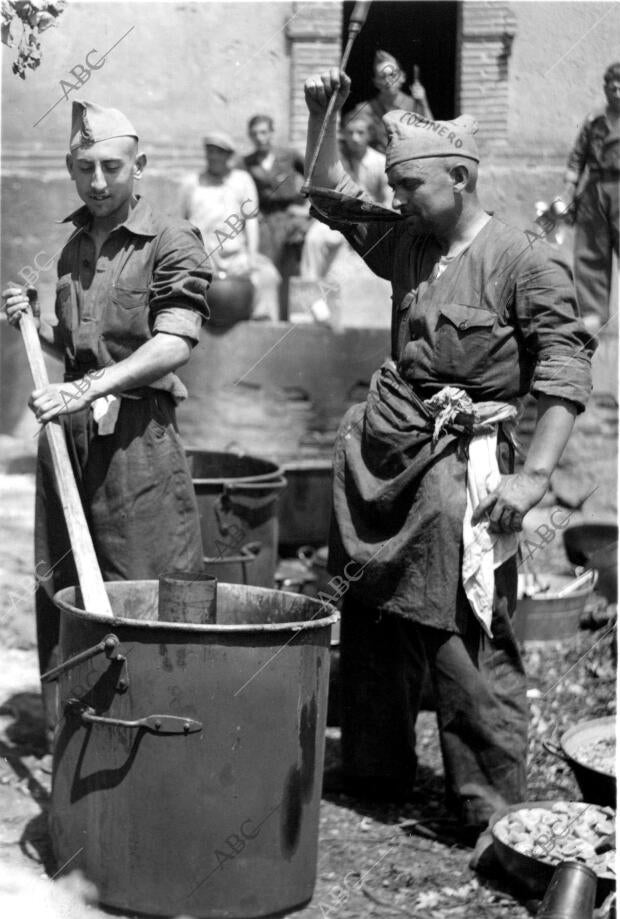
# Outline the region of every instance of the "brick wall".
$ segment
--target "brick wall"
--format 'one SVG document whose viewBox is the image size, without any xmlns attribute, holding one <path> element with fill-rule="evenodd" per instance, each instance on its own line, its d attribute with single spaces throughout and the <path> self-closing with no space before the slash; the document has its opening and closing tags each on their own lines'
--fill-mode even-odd
<svg viewBox="0 0 620 919">
<path fill-rule="evenodd" d="M 307 109 L 305 104 L 303 86 L 306 78 L 312 74 L 338 64 L 341 54 L 342 7 L 340 2 L 297 3 L 293 5 L 294 14 L 287 26 L 286 33 L 291 45 L 290 141 L 292 146 L 303 149 L 305 145 L 307 122 Z"/>
<path fill-rule="evenodd" d="M 460 38 L 457 55 L 457 111 L 473 115 L 479 123 L 481 136 L 488 146 L 505 144 L 508 124 L 508 69 L 512 43 L 516 30 L 516 19 L 509 6 L 500 2 L 479 2 L 475 0 L 468 0 L 459 8 L 459 28 Z"/>
</svg>

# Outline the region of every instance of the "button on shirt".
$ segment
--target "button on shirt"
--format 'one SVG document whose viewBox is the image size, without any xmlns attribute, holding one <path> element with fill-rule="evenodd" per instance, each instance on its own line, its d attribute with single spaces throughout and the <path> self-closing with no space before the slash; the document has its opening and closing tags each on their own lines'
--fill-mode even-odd
<svg viewBox="0 0 620 919">
<path fill-rule="evenodd" d="M 412 235 L 404 221 L 355 224 L 340 230 L 374 272 L 392 283 L 392 354 L 400 373 L 425 398 L 447 385 L 463 387 L 475 401 L 516 399 L 529 392 L 570 400 L 582 411 L 591 389 L 590 357 L 595 347 L 580 321 L 570 271 L 552 249 L 533 233 L 527 234 L 491 217 L 464 251 L 448 260 L 440 273 L 437 268 L 443 254 L 437 241 L 431 235 Z M 347 176 L 343 176 L 335 190 L 361 198 L 369 197 Z"/>
<path fill-rule="evenodd" d="M 180 335 L 197 343 L 203 320 L 208 317 L 206 294 L 211 278 L 211 272 L 199 231 L 185 221 L 156 215 L 143 199 L 139 198 L 126 220 L 109 234 L 96 258 L 94 241 L 90 233 L 91 215 L 86 207 L 82 207 L 64 220 L 73 222 L 76 229 L 62 251 L 59 262 L 56 302 L 57 325 L 54 331 L 56 344 L 64 351 L 66 378 L 80 377 L 88 371 L 125 359 L 158 332 Z M 179 396 L 185 389 L 174 374 L 168 374 L 163 385 L 152 384 Z"/>
</svg>

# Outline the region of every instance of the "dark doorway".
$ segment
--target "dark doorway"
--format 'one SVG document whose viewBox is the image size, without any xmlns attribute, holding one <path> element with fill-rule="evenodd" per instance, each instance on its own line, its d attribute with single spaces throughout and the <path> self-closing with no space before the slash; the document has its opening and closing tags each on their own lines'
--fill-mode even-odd
<svg viewBox="0 0 620 919">
<path fill-rule="evenodd" d="M 412 81 L 414 64 L 420 67 L 420 81 L 425 87 L 429 104 L 435 118 L 450 119 L 456 115 L 455 87 L 456 81 L 457 1 L 441 0 L 434 2 L 420 2 L 414 0 L 376 0 L 371 5 L 366 23 L 355 41 L 347 69 L 352 81 L 351 95 L 345 107 L 346 111 L 377 93 L 372 81 L 372 68 L 375 52 L 379 49 L 387 51 L 396 57 L 407 75 L 406 92 Z M 354 6 L 352 0 L 343 2 L 343 41 L 346 40 L 348 22 Z"/>
</svg>

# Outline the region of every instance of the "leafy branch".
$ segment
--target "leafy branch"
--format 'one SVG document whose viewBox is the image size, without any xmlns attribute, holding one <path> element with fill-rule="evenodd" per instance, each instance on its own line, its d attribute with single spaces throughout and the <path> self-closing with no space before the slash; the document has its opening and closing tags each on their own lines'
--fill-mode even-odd
<svg viewBox="0 0 620 919">
<path fill-rule="evenodd" d="M 17 58 L 12 65 L 13 73 L 19 75 L 21 79 L 26 79 L 26 69 L 36 69 L 41 61 L 41 47 L 38 35 L 55 24 L 55 20 L 64 10 L 65 0 L 6 0 L 2 0 L 1 9 L 2 18 L 1 29 L 1 41 L 8 47 L 13 47 L 17 44 Z"/>
</svg>

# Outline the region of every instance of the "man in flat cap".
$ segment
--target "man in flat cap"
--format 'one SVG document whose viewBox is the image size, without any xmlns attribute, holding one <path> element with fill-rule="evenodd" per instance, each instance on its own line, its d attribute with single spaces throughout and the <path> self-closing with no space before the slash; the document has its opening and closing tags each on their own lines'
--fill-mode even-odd
<svg viewBox="0 0 620 919">
<path fill-rule="evenodd" d="M 168 570 L 194 570 L 202 568 L 202 550 L 198 513 L 190 474 L 176 428 L 175 405 L 188 394 L 174 371 L 188 361 L 208 311 L 206 297 L 211 275 L 199 232 L 185 221 L 157 215 L 134 189 L 147 163 L 135 129 L 122 112 L 84 101 L 73 103 L 70 150 L 65 161 L 83 206 L 64 219 L 74 229 L 59 258 L 56 309 L 57 324 L 52 329 L 40 328 L 40 334 L 64 361 L 64 382 L 33 391 L 28 404 L 42 425 L 59 415 L 104 580 L 150 579 Z M 40 436 L 38 459 L 35 522 L 35 555 L 38 579 L 36 606 L 41 671 L 49 670 L 58 638 L 58 613 L 51 599 L 58 589 L 78 582 L 56 487 L 47 437 Z M 4 293 L 9 320 L 16 326 L 29 301 L 24 291 L 11 285 Z M 54 713 L 48 697 L 46 716 L 53 723 Z"/>
<path fill-rule="evenodd" d="M 412 95 L 407 94 L 403 90 L 406 81 L 406 77 L 397 59 L 388 52 L 379 49 L 375 55 L 373 66 L 373 82 L 378 91 L 377 95 L 361 104 L 367 109 L 371 118 L 371 147 L 385 154 L 387 143 L 387 134 L 382 120 L 384 115 L 390 111 L 398 109 L 414 112 L 430 119 L 432 114 L 423 85 L 419 81 L 417 67 L 414 67 L 414 80 L 411 86 Z M 343 119 L 346 124 L 347 115 Z"/>
<path fill-rule="evenodd" d="M 408 796 L 416 773 L 415 726 L 425 666 L 429 667 L 436 700 L 448 804 L 472 841 L 498 806 L 525 799 L 527 716 L 525 673 L 510 622 L 516 604 L 517 540 L 525 514 L 545 495 L 551 474 L 590 392 L 590 341 L 579 319 L 570 274 L 549 247 L 484 212 L 476 194 L 478 152 L 471 118 L 439 123 L 399 109 L 383 118 L 388 136 L 386 171 L 393 197 L 394 219 L 339 219 L 337 203 L 325 222 L 340 229 L 374 272 L 393 283 L 391 356 L 373 376 L 366 404 L 353 406 L 344 417 L 335 446 L 330 570 L 345 583 L 341 638 L 343 768 L 348 781 L 361 793 Z M 335 68 L 305 82 L 309 112 L 308 151 L 312 155 L 329 98 L 337 93 L 336 111 L 348 97 L 350 80 Z M 364 193 L 346 174 L 338 158 L 334 114 L 314 174 L 315 184 L 363 200 Z M 538 421 L 523 468 L 514 474 L 512 436 L 518 400 L 529 391 L 538 399 Z"/>
<path fill-rule="evenodd" d="M 204 239 L 205 247 L 215 271 L 215 280 L 227 278 L 249 278 L 253 286 L 253 319 L 279 319 L 278 294 L 280 277 L 272 262 L 259 251 L 259 205 L 256 185 L 248 172 L 235 166 L 236 145 L 231 136 L 222 131 L 212 131 L 203 139 L 207 165 L 203 173 L 191 177 L 184 185 L 181 192 L 181 214 L 200 229 Z"/>
</svg>

